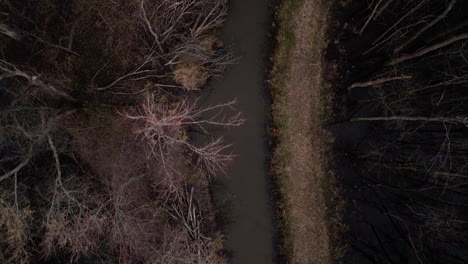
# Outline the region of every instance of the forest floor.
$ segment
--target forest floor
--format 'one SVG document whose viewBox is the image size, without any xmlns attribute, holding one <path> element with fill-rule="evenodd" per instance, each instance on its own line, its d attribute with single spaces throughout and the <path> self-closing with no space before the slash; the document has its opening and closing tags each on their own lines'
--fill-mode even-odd
<svg viewBox="0 0 468 264">
<path fill-rule="evenodd" d="M 333 176 L 331 171 L 327 169 L 329 160 L 327 148 L 333 140 L 331 134 L 323 126 L 330 113 L 332 97 L 330 93 L 330 85 L 325 82 L 323 77 L 324 65 L 324 51 L 327 45 L 328 3 L 324 4 L 319 0 L 284 0 L 277 12 L 277 21 L 278 25 L 276 49 L 274 55 L 270 82 L 273 100 L 272 113 L 273 124 L 272 135 L 275 142 L 272 163 L 272 169 L 276 179 L 279 199 L 278 212 L 281 232 L 280 245 L 282 257 L 289 263 L 331 263 L 335 256 L 332 236 L 334 227 L 329 227 L 338 219 L 330 219 L 330 212 L 327 208 L 328 200 L 338 195 L 333 185 Z"/>
</svg>

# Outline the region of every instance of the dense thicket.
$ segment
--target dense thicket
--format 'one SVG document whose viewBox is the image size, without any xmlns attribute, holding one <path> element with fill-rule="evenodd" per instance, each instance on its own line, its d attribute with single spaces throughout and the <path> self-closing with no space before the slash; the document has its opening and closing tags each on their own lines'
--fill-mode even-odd
<svg viewBox="0 0 468 264">
<path fill-rule="evenodd" d="M 225 17 L 225 0 L 157 0 L 111 1 L 89 0 L 8 0 L 0 2 L 0 263 L 216 263 L 224 260 L 219 254 L 222 240 L 214 221 L 214 212 L 208 192 L 208 179 L 222 172 L 233 156 L 225 151 L 227 147 L 220 139 L 209 137 L 209 128 L 213 126 L 238 126 L 242 121 L 239 114 L 227 118 L 226 108 L 232 109 L 233 101 L 200 110 L 187 90 L 199 89 L 210 76 L 219 74 L 231 59 L 214 36 Z M 206 134 L 205 144 L 192 144 L 186 131 L 193 128 Z"/>
<path fill-rule="evenodd" d="M 468 64 L 468 45 L 467 1 L 413 0 L 406 1 L 377 0 L 373 1 L 349 1 L 337 8 L 337 15 L 343 23 L 344 30 L 330 50 L 329 57 L 335 59 L 343 75 L 341 92 L 348 98 L 346 119 L 351 121 L 346 125 L 341 125 L 340 129 L 356 128 L 364 137 L 349 139 L 348 158 L 354 165 L 353 177 L 343 176 L 348 201 L 354 200 L 357 205 L 354 214 L 349 214 L 346 218 L 350 227 L 347 237 L 351 248 L 347 257 L 360 263 L 466 263 L 468 259 L 467 243 L 468 239 Z"/>
</svg>

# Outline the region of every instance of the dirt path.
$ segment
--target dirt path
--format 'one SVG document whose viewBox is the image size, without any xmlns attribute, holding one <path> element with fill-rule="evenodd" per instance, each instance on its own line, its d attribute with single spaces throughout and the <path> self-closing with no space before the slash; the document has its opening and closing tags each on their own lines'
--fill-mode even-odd
<svg viewBox="0 0 468 264">
<path fill-rule="evenodd" d="M 284 142 L 291 155 L 290 167 L 286 169 L 290 184 L 289 192 L 286 196 L 289 212 L 289 224 L 292 247 L 291 258 L 293 263 L 330 263 L 329 240 L 326 222 L 326 207 L 321 187 L 322 177 L 324 177 L 321 153 L 323 143 L 319 136 L 321 125 L 318 114 L 321 110 L 322 70 L 321 66 L 327 20 L 320 0 L 304 0 L 297 14 L 292 22 L 295 39 L 295 43 L 291 50 L 289 78 L 286 82 L 286 113 L 288 117 L 287 125 L 288 129 Z"/>
</svg>

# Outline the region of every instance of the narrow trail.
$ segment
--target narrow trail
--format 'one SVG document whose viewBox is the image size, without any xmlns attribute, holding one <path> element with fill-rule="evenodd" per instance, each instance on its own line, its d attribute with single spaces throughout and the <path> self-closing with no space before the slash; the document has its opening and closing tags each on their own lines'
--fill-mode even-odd
<svg viewBox="0 0 468 264">
<path fill-rule="evenodd" d="M 277 46 L 274 56 L 272 76 L 273 111 L 275 146 L 273 152 L 273 167 L 281 195 L 279 206 L 281 230 L 280 246 L 282 258 L 291 263 L 332 263 L 333 248 L 329 230 L 334 230 L 328 225 L 333 222 L 328 215 L 327 207 L 328 199 L 333 194 L 330 182 L 333 178 L 328 167 L 327 149 L 332 138 L 323 123 L 330 113 L 328 110 L 331 98 L 328 93 L 330 84 L 322 77 L 332 72 L 324 72 L 324 68 L 328 68 L 324 56 L 327 40 L 328 20 L 330 1 L 318 0 L 284 0 L 279 12 Z"/>
<path fill-rule="evenodd" d="M 291 154 L 291 164 L 288 173 L 291 184 L 291 190 L 287 197 L 290 208 L 292 242 L 292 258 L 295 263 L 329 263 L 329 240 L 325 218 L 326 207 L 321 188 L 321 180 L 325 175 L 322 166 L 321 150 L 323 143 L 317 133 L 321 126 L 318 114 L 320 110 L 322 85 L 322 52 L 325 46 L 325 31 L 327 23 L 323 5 L 320 0 L 304 0 L 294 21 L 295 46 L 292 51 L 291 66 L 287 83 L 287 94 L 288 138 L 286 144 Z"/>
</svg>

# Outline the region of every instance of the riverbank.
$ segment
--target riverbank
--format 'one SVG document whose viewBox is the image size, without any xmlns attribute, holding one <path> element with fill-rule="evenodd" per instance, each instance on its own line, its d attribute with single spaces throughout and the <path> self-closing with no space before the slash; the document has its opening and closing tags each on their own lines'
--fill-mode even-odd
<svg viewBox="0 0 468 264">
<path fill-rule="evenodd" d="M 280 231 L 280 254 L 284 263 L 330 263 L 341 256 L 337 235 L 341 227 L 339 213 L 340 201 L 332 170 L 327 169 L 332 166 L 333 159 L 329 147 L 333 141 L 333 135 L 323 126 L 331 117 L 333 96 L 332 87 L 323 77 L 324 69 L 333 71 L 333 65 L 327 65 L 324 61 L 324 52 L 328 42 L 327 38 L 328 18 L 331 2 L 316 0 L 284 0 L 277 10 L 276 17 L 277 26 L 276 49 L 273 55 L 271 73 L 269 82 L 273 102 L 271 111 L 272 119 L 272 126 L 270 133 L 274 143 L 271 170 L 276 182 L 277 210 L 277 219 Z"/>
</svg>

